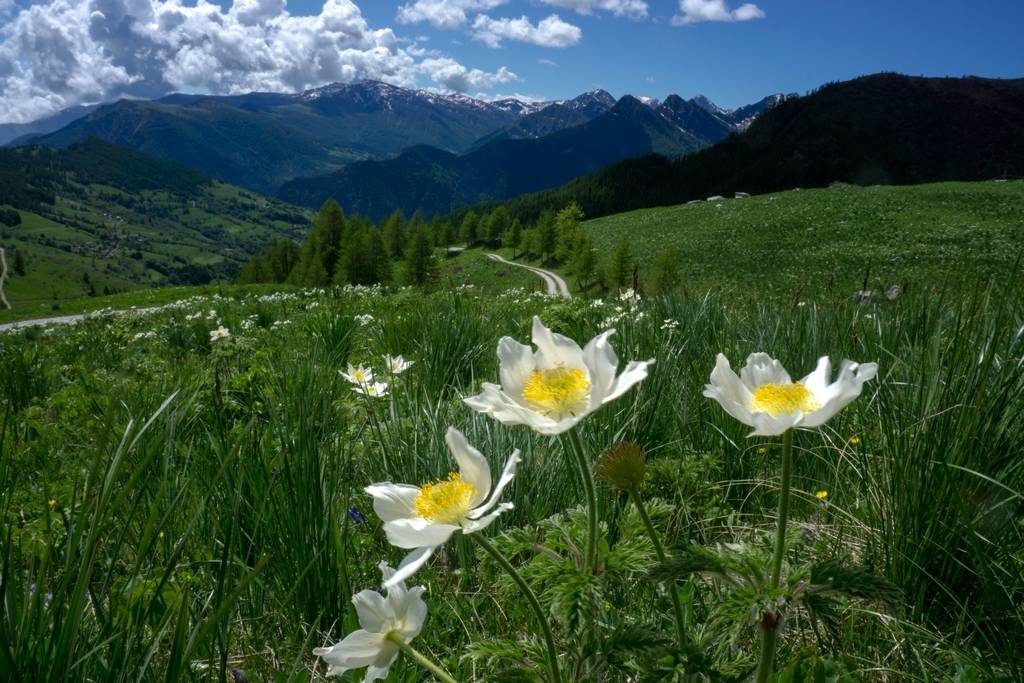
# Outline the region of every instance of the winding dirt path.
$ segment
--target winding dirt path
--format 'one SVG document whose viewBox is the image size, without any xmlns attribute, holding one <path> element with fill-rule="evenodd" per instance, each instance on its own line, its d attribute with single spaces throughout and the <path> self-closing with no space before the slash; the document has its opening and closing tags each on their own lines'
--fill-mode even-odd
<svg viewBox="0 0 1024 683">
<path fill-rule="evenodd" d="M 554 296 L 560 296 L 566 299 L 572 298 L 568 287 L 563 278 L 553 272 L 543 269 L 514 262 L 506 260 L 498 254 L 488 253 L 488 258 L 504 264 L 529 270 L 544 279 L 547 287 L 548 294 Z"/>
</svg>

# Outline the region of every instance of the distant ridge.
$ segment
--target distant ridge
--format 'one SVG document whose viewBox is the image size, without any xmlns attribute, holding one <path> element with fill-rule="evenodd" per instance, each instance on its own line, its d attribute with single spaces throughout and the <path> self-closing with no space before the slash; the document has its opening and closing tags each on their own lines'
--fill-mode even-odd
<svg viewBox="0 0 1024 683">
<path fill-rule="evenodd" d="M 953 180 L 982 180 L 1024 174 L 1024 79 L 929 78 L 883 73 L 827 85 L 807 96 L 783 101 L 760 116 L 744 131 L 705 150 L 674 160 L 658 155 L 618 162 L 559 188 L 506 201 L 512 213 L 529 220 L 545 209 L 561 207 L 574 200 L 590 218 L 641 208 L 671 205 L 715 195 L 731 196 L 735 192 L 763 193 L 802 187 L 823 187 L 835 182 L 858 184 L 912 184 Z"/>
<path fill-rule="evenodd" d="M 693 102 L 672 94 L 656 107 L 628 95 L 614 103 L 607 92 L 599 90 L 535 111 L 479 141 L 470 152 L 460 155 L 424 146 L 408 149 L 390 160 L 357 162 L 328 174 L 298 178 L 284 184 L 276 195 L 283 200 L 315 209 L 332 197 L 349 213 L 358 213 L 379 220 L 398 208 L 408 215 L 420 211 L 428 218 L 472 203 L 503 199 L 559 185 L 618 160 L 654 153 L 674 157 L 706 147 L 745 127 L 724 109 L 714 116 Z M 755 112 L 789 96 L 776 96 L 751 106 L 746 116 L 756 116 Z"/>
</svg>

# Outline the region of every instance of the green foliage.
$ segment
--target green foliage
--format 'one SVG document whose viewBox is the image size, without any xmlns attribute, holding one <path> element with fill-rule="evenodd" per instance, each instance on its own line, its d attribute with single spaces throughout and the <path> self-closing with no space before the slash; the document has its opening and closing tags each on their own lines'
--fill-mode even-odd
<svg viewBox="0 0 1024 683">
<path fill-rule="evenodd" d="M 293 240 L 279 239 L 270 243 L 259 253 L 244 265 L 239 275 L 239 283 L 284 283 L 301 258 L 301 249 Z"/>
<path fill-rule="evenodd" d="M 482 231 L 491 246 L 497 246 L 501 241 L 503 234 L 508 230 L 511 223 L 511 218 L 506 208 L 502 206 L 500 206 L 487 215 L 482 227 Z"/>
<path fill-rule="evenodd" d="M 22 221 L 20 213 L 12 208 L 0 206 L 0 224 L 9 227 L 14 227 L 20 225 Z"/>
<path fill-rule="evenodd" d="M 609 272 L 609 279 L 611 284 L 619 288 L 624 288 L 629 286 L 633 283 L 634 265 L 631 247 L 631 240 L 621 239 L 613 252 Z"/>
<path fill-rule="evenodd" d="M 648 286 L 651 294 L 658 295 L 664 295 L 673 291 L 681 284 L 680 269 L 680 261 L 678 253 L 673 248 L 663 248 L 655 254 L 653 265 L 648 280 Z"/>
<path fill-rule="evenodd" d="M 521 223 L 518 219 L 514 219 L 507 230 L 502 235 L 502 246 L 512 250 L 512 257 L 516 258 L 516 250 L 522 245 L 523 239 L 523 228 Z"/>
<path fill-rule="evenodd" d="M 420 225 L 413 228 L 405 252 L 406 268 L 405 272 L 408 285 L 424 285 L 429 282 L 434 271 L 433 249 L 427 236 L 425 226 Z"/>
<path fill-rule="evenodd" d="M 375 563 L 405 555 L 387 545 L 360 486 L 369 481 L 432 482 L 454 469 L 441 435 L 450 423 L 465 431 L 496 471 L 513 448 L 524 458 L 505 497 L 516 506 L 485 530 L 528 578 L 552 618 L 567 680 L 672 681 L 696 672 L 722 681 L 749 677 L 757 648 L 754 618 L 785 600 L 778 675 L 784 680 L 1014 680 L 1021 677 L 1017 644 L 1024 636 L 1017 597 L 1024 595 L 1020 494 L 1024 477 L 1017 454 L 1024 398 L 1020 374 L 1022 302 L 1015 289 L 998 287 L 961 302 L 912 292 L 894 302 L 781 305 L 715 294 L 693 299 L 680 292 L 650 300 L 555 301 L 518 292 L 498 296 L 346 286 L 317 291 L 224 288 L 135 315 L 90 319 L 51 331 L 32 329 L 0 335 L 0 530 L 0 666 L 10 680 L 129 680 L 218 678 L 237 666 L 252 680 L 313 679 L 312 647 L 337 640 L 358 627 L 348 604 L 353 592 L 379 583 Z M 580 569 L 586 530 L 573 471 L 558 442 L 473 415 L 459 401 L 498 375 L 494 349 L 503 335 L 526 341 L 534 313 L 581 343 L 614 323 L 620 359 L 657 358 L 649 376 L 637 389 L 583 421 L 583 449 L 592 457 L 619 440 L 635 441 L 649 456 L 643 491 L 672 558 L 656 577 L 674 580 L 686 604 L 690 647 L 675 646 L 669 598 L 652 576 L 655 555 L 634 508 L 608 489 L 600 491 L 602 540 L 596 577 Z M 772 595 L 762 589 L 777 496 L 778 443 L 747 437 L 748 430 L 700 395 L 717 351 L 735 358 L 772 348 L 798 377 L 820 354 L 881 362 L 880 379 L 824 429 L 799 433 L 784 586 Z M 416 644 L 463 680 L 536 680 L 546 668 L 531 613 L 511 583 L 473 553 L 469 539 L 456 535 L 409 584 L 429 586 L 430 615 Z M 393 380 L 389 397 L 369 402 L 337 373 L 349 362 L 379 366 L 382 353 L 403 354 L 416 364 Z M 402 656 L 391 672 L 396 681 L 423 678 Z M 381 232 L 352 217 L 348 227 L 379 241 Z M 208 333 L 223 324 L 232 337 L 211 344 Z"/>
<path fill-rule="evenodd" d="M 478 215 L 474 212 L 470 210 L 464 217 L 461 223 L 459 231 L 459 239 L 468 246 L 473 246 L 479 241 L 479 232 L 480 228 Z"/>
</svg>

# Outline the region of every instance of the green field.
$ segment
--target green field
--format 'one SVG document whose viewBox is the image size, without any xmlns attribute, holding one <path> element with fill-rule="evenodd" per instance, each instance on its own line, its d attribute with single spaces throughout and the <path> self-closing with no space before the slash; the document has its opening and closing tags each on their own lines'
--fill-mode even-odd
<svg viewBox="0 0 1024 683">
<path fill-rule="evenodd" d="M 784 192 L 751 197 L 635 211 L 593 220 L 585 224 L 605 264 L 620 241 L 629 242 L 637 262 L 648 269 L 659 249 L 672 248 L 677 255 L 684 287 L 692 293 L 714 290 L 752 300 L 764 298 L 845 298 L 864 287 L 878 291 L 895 285 L 961 295 L 994 278 L 1006 282 L 1024 251 L 1024 181 L 1004 182 L 946 183 L 916 186 L 839 187 Z"/>
<path fill-rule="evenodd" d="M 308 229 L 309 217 L 304 211 L 267 200 L 230 185 L 216 183 L 198 188 L 195 196 L 185 197 L 162 191 L 143 190 L 130 194 L 108 185 L 76 184 L 42 215 L 20 210 L 22 224 L 12 227 L 0 226 L 0 242 L 9 252 L 21 251 L 25 263 L 24 274 L 12 273 L 5 289 L 14 309 L 63 310 L 75 299 L 140 288 L 233 280 L 243 262 L 276 236 L 300 240 Z"/>
<path fill-rule="evenodd" d="M 237 668 L 251 681 L 310 681 L 324 673 L 311 651 L 359 628 L 350 597 L 380 583 L 377 561 L 398 562 L 406 551 L 389 546 L 363 486 L 380 481 L 423 483 L 443 478 L 454 466 L 442 440 L 448 425 L 458 426 L 498 470 L 515 447 L 524 458 L 505 498 L 516 506 L 481 534 L 509 557 L 536 593 L 551 624 L 563 680 L 683 680 L 684 672 L 735 681 L 750 675 L 758 657 L 758 633 L 750 618 L 771 592 L 741 577 L 763 571 L 771 554 L 779 480 L 780 438 L 756 438 L 700 392 L 720 351 L 738 365 L 753 350 L 774 353 L 799 378 L 822 356 L 879 362 L 880 371 L 861 397 L 819 431 L 798 431 L 785 573 L 786 621 L 777 659 L 780 680 L 1013 681 L 1024 675 L 1018 650 L 1024 636 L 1024 525 L 1022 300 L 993 290 L 946 302 L 913 291 L 893 303 L 784 306 L 721 295 L 569 302 L 517 291 L 509 295 L 350 288 L 276 293 L 240 288 L 186 298 L 152 313 L 0 335 L 0 513 L 4 540 L 0 554 L 0 670 L 5 680 L 225 680 Z M 590 461 L 616 441 L 635 441 L 649 462 L 641 496 L 669 555 L 690 562 L 662 567 L 658 576 L 678 580 L 689 649 L 678 647 L 668 595 L 649 574 L 657 564 L 651 542 L 630 500 L 600 483 L 599 572 L 582 564 L 587 525 L 569 441 L 498 423 L 469 409 L 460 399 L 498 377 L 495 345 L 504 334 L 526 342 L 533 314 L 581 343 L 612 324 L 619 359 L 657 359 L 646 381 L 580 423 L 581 444 Z M 461 681 L 550 680 L 535 616 L 515 586 L 467 536 L 457 535 L 408 583 L 425 586 L 429 615 L 415 646 Z M 349 363 L 369 363 L 380 374 L 382 353 L 401 354 L 415 363 L 381 400 L 362 397 L 338 374 Z M 410 658 L 400 656 L 388 681 L 430 680 Z M 222 324 L 232 336 L 212 343 L 209 333 Z"/>
</svg>

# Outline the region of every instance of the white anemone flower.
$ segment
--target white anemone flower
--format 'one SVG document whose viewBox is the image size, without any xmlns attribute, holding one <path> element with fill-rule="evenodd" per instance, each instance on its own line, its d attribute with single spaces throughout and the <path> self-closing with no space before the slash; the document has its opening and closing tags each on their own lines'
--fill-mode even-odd
<svg viewBox="0 0 1024 683">
<path fill-rule="evenodd" d="M 361 363 L 358 367 L 348 364 L 347 371 L 340 371 L 341 375 L 352 384 L 360 385 L 361 386 L 373 383 L 373 370 L 369 367 L 364 367 Z"/>
<path fill-rule="evenodd" d="M 225 326 L 220 326 L 215 329 L 210 331 L 209 336 L 211 342 L 215 342 L 230 337 L 230 332 Z"/>
<path fill-rule="evenodd" d="M 388 395 L 389 389 L 389 384 L 385 382 L 373 382 L 371 383 L 365 383 L 353 387 L 352 391 L 364 395 L 376 398 L 384 397 Z"/>
<path fill-rule="evenodd" d="M 414 362 L 405 360 L 402 355 L 395 356 L 385 355 L 384 360 L 391 374 L 396 375 L 400 374 L 411 367 Z"/>
<path fill-rule="evenodd" d="M 533 320 L 532 339 L 537 351 L 509 337 L 501 338 L 497 349 L 500 365 L 500 384 L 484 383 L 480 394 L 463 400 L 478 412 L 489 414 L 503 424 L 525 424 L 541 434 L 556 435 L 569 430 L 590 413 L 622 395 L 633 386 L 647 377 L 649 367 L 655 360 L 630 361 L 623 372 L 617 376 L 618 358 L 608 340 L 615 330 L 607 330 L 590 341 L 582 350 L 575 341 L 549 330 L 536 315 Z"/>
<path fill-rule="evenodd" d="M 404 583 L 400 581 L 392 583 L 385 597 L 375 590 L 364 590 L 354 596 L 353 601 L 361 628 L 330 647 L 313 649 L 313 654 L 324 659 L 328 666 L 327 676 L 340 676 L 349 670 L 367 667 L 364 683 L 386 678 L 389 670 L 400 650 L 394 639 L 408 644 L 420 633 L 427 614 L 427 607 L 422 597 L 425 587 L 414 587 L 407 590 Z M 385 562 L 379 564 L 386 585 L 397 573 Z"/>
<path fill-rule="evenodd" d="M 390 543 L 400 548 L 412 549 L 394 576 L 385 582 L 385 587 L 404 580 L 425 564 L 436 548 L 446 543 L 456 531 L 469 534 L 484 530 L 502 513 L 513 508 L 512 502 L 498 503 L 503 491 L 514 478 L 517 464 L 521 461 L 518 448 L 510 455 L 498 480 L 492 490 L 490 466 L 481 453 L 470 444 L 459 430 L 449 426 L 446 436 L 446 443 L 459 468 L 459 472 L 452 472 L 444 479 L 420 487 L 407 484 L 379 483 L 366 487 L 365 491 L 373 497 L 373 508 L 384 524 L 384 529 Z"/>
<path fill-rule="evenodd" d="M 752 353 L 738 377 L 723 354 L 718 354 L 716 365 L 702 394 L 717 401 L 732 416 L 741 422 L 755 428 L 750 436 L 779 435 L 794 427 L 814 428 L 821 426 L 861 394 L 864 383 L 876 376 L 877 363 L 860 364 L 844 359 L 836 380 L 830 383 L 832 375 L 831 363 L 828 357 L 820 357 L 815 370 L 798 382 L 793 382 L 779 361 L 764 353 Z"/>
</svg>

